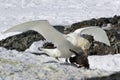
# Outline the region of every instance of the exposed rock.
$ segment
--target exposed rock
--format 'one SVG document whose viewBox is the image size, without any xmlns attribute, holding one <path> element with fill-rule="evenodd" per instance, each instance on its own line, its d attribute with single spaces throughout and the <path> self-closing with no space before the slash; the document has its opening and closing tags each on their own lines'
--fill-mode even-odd
<svg viewBox="0 0 120 80">
<path fill-rule="evenodd" d="M 81 22 L 73 23 L 71 26 L 71 28 L 69 28 L 70 33 L 72 30 L 72 32 L 79 28 L 93 26 L 100 26 L 100 27 L 104 25 L 109 23 L 113 25 L 119 24 L 120 20 L 120 16 L 116 16 L 116 15 L 112 18 L 113 17 L 108 18 L 104 18 L 106 17 L 96 19 L 94 18 L 90 20 L 86 20 Z"/>
<path fill-rule="evenodd" d="M 68 33 L 82 27 L 92 26 L 97 25 L 95 26 L 100 26 L 100 27 L 109 23 L 113 24 L 112 25 L 112 29 L 108 30 L 106 30 L 108 36 L 110 40 L 111 46 L 108 46 L 102 43 L 95 41 L 94 40 L 92 36 L 88 35 L 83 35 L 84 38 L 88 39 L 91 43 L 90 51 L 89 55 L 98 55 L 115 54 L 120 53 L 120 18 L 119 16 L 115 16 L 112 18 L 105 18 L 93 19 L 85 21 L 78 23 L 73 24 L 71 27 L 72 28 L 67 29 L 68 31 Z M 15 49 L 19 51 L 23 51 L 30 47 L 30 46 L 34 41 L 45 40 L 43 36 L 34 31 L 28 31 L 21 34 L 9 37 L 0 41 L 0 46 L 9 49 Z M 32 64 L 33 69 L 31 67 L 27 69 L 24 70 L 26 67 L 26 62 L 24 65 L 20 63 L 23 67 L 22 68 L 23 70 L 21 70 L 19 71 L 23 71 L 19 74 L 24 74 L 24 72 L 25 70 L 27 71 L 26 74 L 34 74 L 35 77 L 36 75 L 36 73 L 41 70 L 43 70 L 42 73 L 47 71 L 48 70 L 50 74 L 52 71 L 50 70 L 54 70 L 53 72 L 54 73 L 55 73 L 54 71 L 58 71 L 60 72 L 56 72 L 61 74 L 60 71 L 70 71 L 66 70 L 66 69 L 71 66 L 65 66 L 65 69 L 63 70 L 61 70 L 61 65 L 57 63 L 55 64 L 59 65 L 55 68 L 47 67 L 49 68 L 44 68 L 45 64 L 43 65 L 41 65 L 41 60 L 42 60 L 41 58 L 37 58 L 38 59 L 40 59 L 39 62 L 36 58 L 36 55 L 35 58 L 34 58 L 36 60 L 33 64 L 33 62 L 31 63 L 31 61 L 32 58 L 26 59 L 27 63 L 29 62 L 30 63 Z M 97 77 L 84 79 L 86 80 L 119 80 L 120 76 L 120 73 L 116 73 L 109 76 L 101 77 Z M 72 56 L 73 62 L 79 64 L 83 63 L 84 64 L 82 60 L 83 56 L 74 56 L 73 58 Z M 18 75 L 19 69 L 17 72 L 13 70 L 12 74 L 10 71 L 12 71 L 7 69 L 5 70 L 7 71 L 2 71 L 1 75 L 4 72 L 6 72 L 11 75 L 16 76 L 17 73 Z M 13 58 L 12 56 L 15 54 L 12 54 L 11 58 L 11 59 L 15 59 L 15 62 L 12 62 L 10 60 L 10 65 L 15 64 L 15 65 L 19 63 L 19 62 L 16 62 L 19 59 Z M 43 47 L 47 47 L 49 48 L 54 47 L 54 45 L 49 43 L 45 43 Z M 64 26 L 61 27 L 61 28 L 58 26 L 55 27 L 61 32 L 64 33 Z M 67 74 L 71 74 L 71 72 L 73 72 L 73 73 L 78 71 L 77 75 L 78 74 L 82 75 L 79 73 L 82 72 L 74 69 L 69 68 L 72 70 L 76 70 L 74 71 L 75 72 L 71 71 Z M 4 65 L 5 62 L 9 62 L 9 60 L 3 60 L 0 62 L 4 62 L 0 65 Z M 36 63 L 37 61 L 40 63 L 39 68 L 37 65 L 36 67 Z M 9 52 L 7 53 L 6 51 L 8 57 L 8 54 L 11 55 L 11 53 Z M 87 61 L 87 59 L 85 56 L 85 61 Z M 49 77 L 51 77 L 51 75 L 46 75 Z M 44 77 L 40 76 L 40 79 Z M 14 53 L 20 55 L 22 54 Z M 65 75 L 66 75 L 66 73 L 62 74 Z M 20 58 L 20 60 L 24 61 Z M 29 78 L 29 75 L 28 77 L 25 79 Z M 59 78 L 61 79 L 61 75 Z M 34 77 L 30 77 L 32 79 Z M 10 67 L 11 69 L 11 66 L 7 66 Z M 14 67 L 15 69 L 16 70 L 16 67 Z M 44 74 L 48 74 L 48 71 L 47 73 Z M 7 57 L 3 57 L 6 58 L 8 58 Z M 42 58 L 45 59 L 45 58 L 46 57 Z M 6 68 L 2 67 L 3 68 L 5 69 Z M 100 73 L 96 74 L 99 75 L 99 74 Z M 58 79 L 58 77 L 55 78 Z M 29 55 L 31 54 L 26 54 Z M 33 65 L 34 64 L 35 64 L 35 66 Z M 32 70 L 35 69 L 37 70 Z M 87 75 L 87 70 L 86 73 Z M 13 56 L 15 57 L 17 56 Z M 6 76 L 8 76 L 7 74 Z M 71 79 L 73 79 L 72 77 Z M 75 60 L 77 61 L 74 61 Z M 42 68 L 44 69 L 41 69 Z M 21 76 L 20 77 L 21 79 Z M 52 77 L 53 79 L 53 76 Z M 24 66 L 25 65 L 25 67 Z"/>
<path fill-rule="evenodd" d="M 20 34 L 13 36 L 7 38 L 0 41 L 0 46 L 8 49 L 12 49 L 11 50 L 15 49 L 19 51 L 24 51 L 28 48 L 30 47 L 33 42 L 41 40 L 45 40 L 43 36 L 38 33 L 38 32 L 30 30 L 31 31 L 24 32 L 21 34 Z M 58 31 L 63 32 L 64 30 L 64 26 L 56 25 L 54 26 Z"/>
<path fill-rule="evenodd" d="M 57 29 L 59 31 L 63 33 L 64 33 L 64 31 L 65 27 L 61 25 L 54 25 L 53 27 Z"/>
<path fill-rule="evenodd" d="M 93 69 L 77 68 L 70 64 L 64 62 L 64 60 L 57 61 L 57 60 L 51 57 L 43 56 L 36 56 L 30 53 L 26 52 L 20 52 L 12 50 L 12 51 L 4 49 L 5 48 L 0 48 L 0 79 L 3 80 L 86 80 L 85 78 L 99 77 L 96 79 L 100 80 L 98 79 L 103 76 L 107 76 L 112 73 L 107 71 L 101 70 L 100 70 L 101 68 L 100 67 L 104 67 L 104 66 L 99 64 L 96 59 L 94 59 L 94 56 L 88 57 L 91 62 L 90 66 L 92 64 L 95 66 L 91 67 L 92 68 L 96 66 L 96 65 L 100 65 L 101 66 L 96 69 L 94 71 Z M 115 57 L 117 57 L 119 59 L 115 62 L 119 61 L 120 55 Z M 118 65 L 116 64 L 117 67 L 120 67 L 119 63 Z M 105 67 L 107 69 L 109 65 Z M 111 79 L 115 79 L 113 78 L 111 77 Z M 102 60 L 101 58 L 98 59 Z M 94 61 L 92 61 L 92 58 Z M 118 70 L 120 69 L 115 69 Z M 115 77 L 114 75 L 113 77 Z M 119 79 L 119 76 L 118 77 Z"/>
<path fill-rule="evenodd" d="M 90 50 L 89 55 L 102 55 L 113 54 L 117 54 L 116 51 L 115 47 L 111 46 L 108 46 L 103 43 L 101 43 L 96 41 L 95 40 L 89 50 L 89 52 Z"/>
<path fill-rule="evenodd" d="M 72 32 L 79 28 L 91 26 L 97 26 L 101 27 L 108 24 L 111 24 L 111 29 L 109 30 L 105 30 L 107 34 L 111 44 L 111 47 L 105 45 L 105 44 L 97 42 L 94 41 L 93 44 L 90 49 L 90 54 L 95 55 L 96 53 L 96 55 L 100 54 L 98 55 L 109 54 L 107 53 L 113 54 L 120 53 L 120 16 L 116 16 L 116 15 L 112 18 L 113 17 L 108 18 L 104 18 L 94 19 L 84 21 L 72 24 L 70 28 L 68 29 L 68 33 L 71 32 Z"/>
<path fill-rule="evenodd" d="M 100 77 L 96 77 L 85 79 L 86 80 L 119 80 L 120 78 L 120 72 L 117 72 L 108 76 Z"/>
<path fill-rule="evenodd" d="M 31 31 L 24 32 L 21 34 L 20 34 L 13 36 L 7 38 L 0 41 L 0 46 L 3 47 L 7 48 L 8 49 L 15 49 L 19 51 L 23 51 L 30 47 L 30 46 L 34 41 L 45 40 L 43 36 L 34 31 L 30 30 Z"/>
<path fill-rule="evenodd" d="M 93 36 L 88 35 L 84 35 L 82 36 L 91 42 L 91 46 L 89 50 L 89 55 L 103 55 L 112 54 L 116 54 L 116 50 L 114 46 L 107 46 L 106 44 L 96 41 L 94 41 Z"/>
<path fill-rule="evenodd" d="M 65 30 L 64 27 L 65 26 L 58 25 L 54 26 L 57 30 L 63 33 L 67 31 L 67 33 L 71 32 L 77 29 L 82 27 L 93 26 L 100 26 L 100 27 L 109 23 L 112 25 L 111 29 L 109 30 L 105 30 L 107 34 L 111 44 L 111 47 L 108 46 L 102 43 L 94 41 L 92 37 L 88 35 L 84 35 L 82 36 L 89 40 L 92 44 L 91 48 L 90 49 L 90 55 L 98 55 L 113 54 L 120 53 L 120 16 L 115 16 L 112 18 L 113 17 L 109 18 L 105 18 L 93 19 L 80 22 L 72 24 L 73 25 L 69 28 Z M 30 46 L 34 41 L 45 40 L 42 36 L 43 35 L 41 35 L 34 31 L 26 31 L 28 32 L 24 32 L 24 33 L 9 37 L 0 41 L 0 46 L 3 47 L 7 48 L 8 49 L 15 49 L 19 51 L 23 51 L 30 47 Z M 53 47 L 53 45 L 49 45 L 49 48 Z M 48 44 L 50 43 L 46 43 L 46 45 Z"/>
</svg>

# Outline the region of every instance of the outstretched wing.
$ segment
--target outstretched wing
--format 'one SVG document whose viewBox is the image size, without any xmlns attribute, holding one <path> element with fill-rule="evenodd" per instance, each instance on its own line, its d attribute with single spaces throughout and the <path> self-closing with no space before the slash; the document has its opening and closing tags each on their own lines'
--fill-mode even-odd
<svg viewBox="0 0 120 80">
<path fill-rule="evenodd" d="M 3 32 L 4 33 L 12 32 L 16 32 L 21 31 L 21 32 L 29 30 L 34 30 L 40 33 L 46 40 L 55 44 L 55 46 L 57 46 L 61 51 L 70 51 L 67 49 L 74 49 L 75 48 L 69 41 L 64 38 L 63 34 L 58 31 L 54 28 L 53 29 L 53 25 L 52 27 L 47 20 L 34 20 L 36 21 L 31 21 L 20 24 L 17 25 L 12 27 L 13 28 L 10 28 Z M 65 52 L 67 53 L 69 52 Z"/>
<path fill-rule="evenodd" d="M 74 33 L 76 33 L 80 35 L 85 34 L 92 35 L 94 38 L 94 40 L 104 43 L 110 46 L 110 43 L 106 33 L 103 29 L 96 26 L 90 26 L 92 27 L 88 27 L 75 30 Z"/>
</svg>

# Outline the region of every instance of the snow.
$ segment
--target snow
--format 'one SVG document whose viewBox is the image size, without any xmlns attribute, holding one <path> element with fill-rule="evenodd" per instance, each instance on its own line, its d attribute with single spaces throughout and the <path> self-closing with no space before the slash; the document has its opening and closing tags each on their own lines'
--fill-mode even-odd
<svg viewBox="0 0 120 80">
<path fill-rule="evenodd" d="M 4 39 L 10 36 L 16 35 L 22 33 L 20 32 L 10 32 L 12 33 L 8 33 L 4 34 L 0 33 L 0 40 Z"/>
<path fill-rule="evenodd" d="M 33 43 L 30 47 L 31 48 L 26 49 L 26 52 L 30 52 L 41 53 L 40 49 L 39 51 L 38 48 L 42 47 L 42 45 L 47 41 L 44 41 L 40 40 L 42 41 L 37 41 Z"/>
<path fill-rule="evenodd" d="M 5 79 L 6 80 L 14 80 L 12 79 L 19 80 L 51 80 L 70 80 L 68 79 L 72 80 L 73 79 L 78 80 L 86 78 L 89 78 L 97 76 L 99 77 L 102 76 L 106 76 L 114 72 L 112 71 L 108 71 L 97 68 L 96 69 L 92 69 L 92 66 L 91 69 L 80 68 L 76 68 L 76 67 L 70 64 L 64 62 L 64 59 L 60 59 L 60 61 L 58 61 L 54 58 L 45 56 L 37 56 L 33 54 L 26 52 L 19 52 L 15 50 L 7 50 L 3 48 L 0 48 L 0 69 L 1 73 L 0 74 L 1 78 Z M 91 61 L 90 63 L 95 65 L 97 63 L 93 63 L 96 61 Z M 89 58 L 92 59 L 92 57 Z"/>
<path fill-rule="evenodd" d="M 89 56 L 89 60 L 90 66 L 92 69 L 98 69 L 102 70 L 111 71 L 115 72 L 120 71 L 120 61 L 119 63 L 120 58 L 120 54 L 115 54 L 117 55 L 112 55 L 98 56 Z"/>
<path fill-rule="evenodd" d="M 119 63 L 120 59 L 120 54 L 113 55 L 109 54 L 109 55 L 100 56 L 94 55 L 95 56 L 90 56 L 88 57 L 91 70 L 92 69 L 97 69 L 105 71 L 115 72 L 120 71 L 120 61 Z M 42 52 L 38 50 L 39 46 L 40 48 L 44 42 L 45 41 L 39 41 L 35 42 L 31 45 L 29 49 L 26 50 L 26 52 L 34 52 L 38 53 Z M 65 61 L 63 60 L 62 60 L 63 62 Z"/>
<path fill-rule="evenodd" d="M 114 2 L 111 0 L 103 0 L 105 1 L 97 0 L 93 0 L 95 1 L 89 0 L 55 0 L 21 0 L 0 0 L 0 25 L 0 30 L 5 29 L 7 27 L 11 27 L 9 26 L 14 25 L 18 23 L 33 20 L 40 19 L 44 20 L 43 19 L 49 20 L 50 23 L 54 25 L 54 24 L 67 25 L 71 25 L 72 23 L 88 19 L 93 18 L 106 17 L 110 17 L 115 15 L 119 15 L 120 9 L 119 10 L 120 5 L 120 1 L 118 0 L 114 0 Z"/>
<path fill-rule="evenodd" d="M 105 1 L 97 0 L 48 0 L 0 0 L 0 40 L 4 39 L 9 36 L 14 35 L 19 33 L 14 33 L 4 34 L 6 35 L 1 34 L 2 31 L 12 26 L 13 25 L 27 21 L 36 20 L 43 20 L 43 19 L 47 20 L 53 25 L 70 25 L 75 22 L 76 22 L 93 18 L 106 17 L 111 17 L 115 15 L 119 15 L 120 11 L 120 1 L 118 0 L 103 0 Z M 72 79 L 78 80 L 85 77 L 89 77 L 102 76 L 108 75 L 114 72 L 120 71 L 120 56 L 119 54 L 115 55 L 97 56 L 89 56 L 89 61 L 91 70 L 82 68 L 77 68 L 71 65 L 65 63 L 63 59 L 59 61 L 55 60 L 54 58 L 43 56 L 36 56 L 32 54 L 31 54 L 27 51 L 36 51 L 37 47 L 41 46 L 42 42 L 35 42 L 29 49 L 24 52 L 19 52 L 15 50 L 7 50 L 3 48 L 0 48 L 0 80 L 4 79 L 5 80 L 33 80 L 39 80 L 37 79 L 45 80 L 49 80 L 47 79 L 54 80 L 74 80 Z M 39 43 L 40 45 L 36 45 Z"/>
</svg>

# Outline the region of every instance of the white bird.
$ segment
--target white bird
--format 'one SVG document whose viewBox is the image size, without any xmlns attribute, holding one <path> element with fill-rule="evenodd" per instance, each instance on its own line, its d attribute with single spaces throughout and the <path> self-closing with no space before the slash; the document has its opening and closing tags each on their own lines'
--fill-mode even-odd
<svg viewBox="0 0 120 80">
<path fill-rule="evenodd" d="M 94 38 L 95 40 L 100 42 L 105 43 L 105 44 L 110 46 L 110 43 L 106 34 L 104 30 L 98 27 L 89 27 L 78 29 L 71 33 L 66 35 L 61 33 L 51 26 L 47 20 L 34 20 L 36 21 L 31 21 L 20 24 L 17 25 L 10 28 L 3 32 L 3 33 L 14 32 L 23 32 L 29 30 L 33 30 L 38 32 L 49 42 L 51 42 L 57 47 L 53 49 L 49 49 L 41 48 L 41 50 L 48 54 L 50 56 L 57 58 L 69 58 L 73 53 L 74 55 L 74 53 L 70 51 L 70 49 L 75 51 L 78 52 L 81 50 L 82 50 L 87 54 L 86 50 L 87 51 L 89 49 L 90 45 L 89 41 L 81 36 L 82 34 L 86 34 L 94 36 Z"/>
</svg>

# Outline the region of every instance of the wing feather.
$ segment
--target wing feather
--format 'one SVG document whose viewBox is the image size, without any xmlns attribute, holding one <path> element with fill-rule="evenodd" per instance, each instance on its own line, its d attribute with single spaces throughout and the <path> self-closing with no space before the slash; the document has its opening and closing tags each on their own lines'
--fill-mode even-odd
<svg viewBox="0 0 120 80">
<path fill-rule="evenodd" d="M 64 51 L 64 53 L 68 53 L 69 49 L 75 49 L 75 48 L 69 41 L 64 38 L 63 34 L 58 31 L 52 26 L 51 26 L 47 20 L 34 20 L 36 21 L 31 21 L 20 24 L 17 25 L 10 28 L 3 32 L 4 33 L 12 32 L 16 32 L 21 31 L 21 32 L 29 30 L 34 30 L 38 32 L 48 41 L 54 43 L 57 47 L 58 48 L 62 51 Z"/>
<path fill-rule="evenodd" d="M 107 44 L 109 47 L 110 45 L 110 43 L 108 37 L 106 33 L 103 29 L 96 26 L 93 26 L 89 27 L 78 29 L 75 31 L 73 32 L 79 34 L 80 35 L 85 34 L 92 35 L 94 38 L 94 40 Z"/>
</svg>

